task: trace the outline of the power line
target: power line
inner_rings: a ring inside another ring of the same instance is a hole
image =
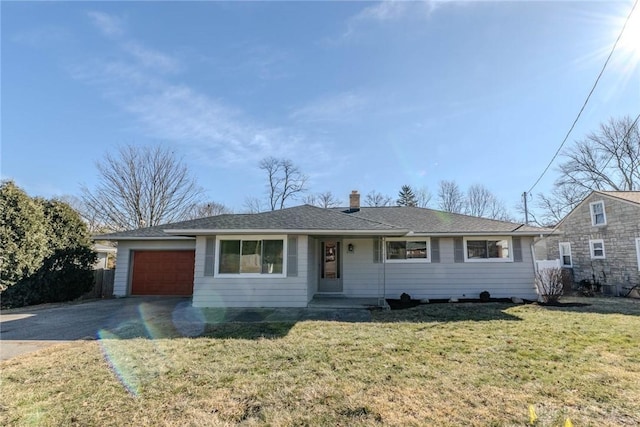
[[[539,182],[546,173],[558,155],[565,144],[574,128],[581,116],[594,91],[610,60],[624,32],[628,22],[638,3],[638,0],[636,0],[627,17],[617,38],[614,43],[612,48],[605,62],[592,87],[582,106],[565,137],[553,156],[541,174],[535,182],[526,193],[530,193],[532,190]]]
[[[640,112],[628,128],[625,134],[621,139],[622,143],[630,136],[631,132],[635,127],[640,119]],[[602,168],[603,172],[605,170],[609,163],[615,156],[616,152],[614,151],[609,158]],[[549,237],[553,235],[558,231],[558,227],[554,227],[553,231],[546,236]],[[591,185],[589,187],[590,191],[595,191]],[[524,195],[526,196],[527,194],[525,191]]]

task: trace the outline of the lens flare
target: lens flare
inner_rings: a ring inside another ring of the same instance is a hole
[[[195,308],[187,300],[176,303],[160,300],[151,302],[141,302],[135,309],[135,318],[128,318],[110,329],[103,329],[98,332],[99,343],[105,360],[120,383],[132,396],[139,397],[146,385],[156,380],[159,376],[173,369],[172,355],[163,350],[163,343],[168,339],[199,336],[204,332],[207,323],[225,322],[226,310],[216,310],[211,319],[207,319],[203,309]],[[130,345],[132,340],[136,340],[135,345]]]

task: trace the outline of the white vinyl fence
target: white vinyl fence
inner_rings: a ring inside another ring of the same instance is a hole
[[[557,260],[540,260],[536,261],[536,270],[539,271],[546,269],[559,268],[561,268],[561,264],[559,259],[555,259]]]

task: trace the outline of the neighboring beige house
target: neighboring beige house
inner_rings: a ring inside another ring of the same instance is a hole
[[[114,263],[117,252],[117,248],[113,246],[97,243],[93,243],[95,244],[91,247],[96,254],[96,261],[93,268],[97,270],[98,269],[109,269]]]
[[[535,238],[552,231],[518,224],[412,207],[360,207],[360,195],[356,191],[350,195],[350,208],[326,209],[306,205],[255,214],[227,214],[106,235],[96,238],[118,241],[118,251],[114,289],[115,296],[140,295],[191,295],[194,307],[305,307],[316,296],[340,296],[348,298],[398,298],[404,291],[414,298],[477,298],[485,289],[493,297],[535,299],[533,245]]]
[[[573,271],[574,282],[578,283],[583,280],[596,281],[603,285],[603,292],[626,295],[631,287],[640,285],[640,192],[593,191],[558,224],[551,235],[545,237],[547,260],[559,259],[563,267]],[[536,250],[541,251],[542,246],[537,245]]]

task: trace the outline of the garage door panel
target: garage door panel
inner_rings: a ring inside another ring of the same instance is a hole
[[[192,295],[193,289],[195,251],[135,251],[134,256],[132,282],[132,295],[176,295],[185,296]]]

